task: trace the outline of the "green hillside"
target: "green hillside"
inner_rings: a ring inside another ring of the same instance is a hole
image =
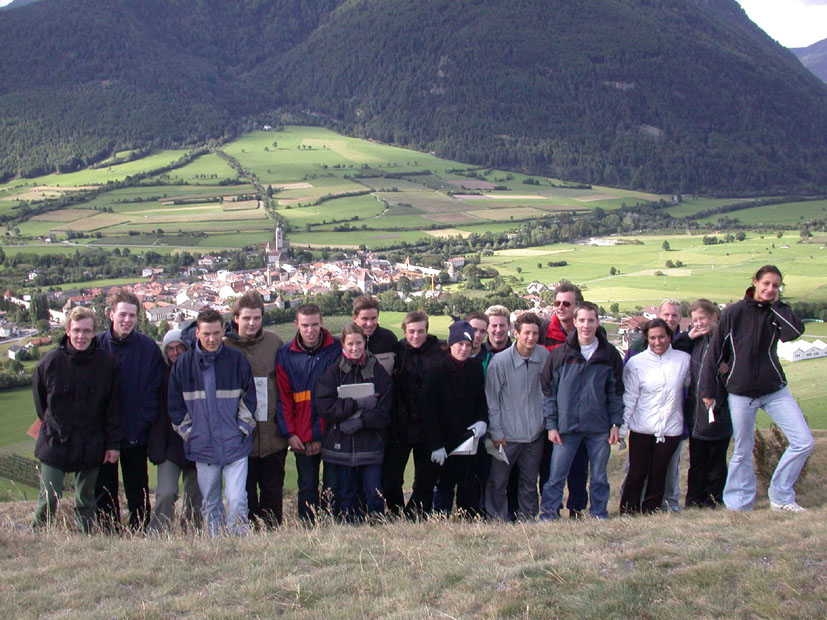
[[[752,24],[734,0],[594,0],[586,5],[565,0],[410,0],[395,2],[374,0],[260,1],[224,0],[45,0],[2,14],[0,37],[6,44],[0,62],[0,179],[75,170],[132,147],[180,147],[230,137],[244,129],[285,122],[321,123],[351,135],[375,139],[482,165],[590,183],[663,192],[805,192],[827,186],[827,87],[807,71],[795,57]]]

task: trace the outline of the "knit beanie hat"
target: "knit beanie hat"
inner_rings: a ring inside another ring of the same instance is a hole
[[[448,345],[449,347],[458,342],[465,340],[473,343],[473,335],[474,331],[469,322],[461,320],[453,323],[449,328],[449,334]]]
[[[182,333],[180,329],[170,329],[165,335],[163,339],[162,351],[166,356],[166,349],[168,345],[176,342],[180,342],[186,345],[186,344],[182,338]]]

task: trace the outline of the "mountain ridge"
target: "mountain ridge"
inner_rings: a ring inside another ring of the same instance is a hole
[[[276,111],[303,111],[351,135],[382,140],[484,165],[508,167],[587,182],[663,191],[792,191],[827,186],[827,113],[827,86],[815,79],[792,55],[757,28],[734,0],[593,0],[587,8],[561,0],[398,0],[250,0],[142,0],[41,0],[24,11],[6,12],[0,23],[0,39],[20,42],[0,63],[0,114],[0,175],[29,175],[53,169],[74,169],[128,146],[196,143],[233,134],[257,118],[277,119]],[[55,35],[47,42],[37,35],[47,28]]]

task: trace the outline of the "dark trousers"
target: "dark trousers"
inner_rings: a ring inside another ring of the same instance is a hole
[[[689,444],[690,460],[685,507],[712,507],[723,504],[723,491],[727,476],[727,463],[726,456],[730,438],[711,441],[703,440],[690,437]]]
[[[567,479],[568,496],[565,508],[571,512],[582,512],[587,508],[588,500],[587,485],[589,469],[589,460],[586,442],[582,442],[579,447],[572,462]],[[540,489],[543,489],[549,478],[553,448],[554,444],[546,439],[542,456],[539,475]]]
[[[425,443],[409,444],[390,439],[385,449],[382,474],[382,487],[389,514],[399,516],[405,514],[412,516],[423,511],[429,512],[432,506],[434,482],[435,477],[432,471],[432,464],[430,460],[430,454]],[[406,507],[403,490],[405,470],[412,451],[414,459],[414,472],[413,492]]]
[[[129,512],[129,528],[133,531],[144,531],[148,525],[150,517],[150,504],[148,482],[147,455],[147,445],[121,449],[119,460]],[[120,512],[118,474],[118,463],[104,463],[100,467],[95,490],[97,508],[96,513],[100,527],[109,531],[118,531],[121,525]]]
[[[621,498],[620,513],[651,513],[660,509],[663,501],[667,471],[670,460],[680,442],[680,436],[665,437],[663,441],[657,442],[654,435],[636,433],[630,430],[629,435],[629,470]]]
[[[262,457],[249,457],[246,487],[248,502],[248,517],[251,523],[258,527],[274,528],[283,522],[283,490],[287,449]]]
[[[381,516],[384,512],[384,502],[381,483],[382,475],[382,464],[374,464],[354,467],[337,465],[338,479],[337,489],[338,501],[338,513],[349,522],[354,522],[362,520],[366,517],[374,517]]]
[[[337,466],[325,463],[322,475],[323,497],[320,496],[319,487],[319,474],[321,463],[321,454],[307,456],[296,452],[296,462],[298,491],[297,495],[299,516],[303,521],[314,522],[316,513],[320,510],[336,512],[335,502],[337,481]]]
[[[478,476],[478,460],[476,455],[456,455],[448,458],[442,467],[436,467],[434,472],[438,478],[436,486],[437,492],[434,497],[433,504],[433,511],[448,515],[451,511],[455,490],[457,510],[462,512],[464,516],[474,516],[480,513],[480,499],[481,491]],[[449,496],[451,501],[444,502]]]

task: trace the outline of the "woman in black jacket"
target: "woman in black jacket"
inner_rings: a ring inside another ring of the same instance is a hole
[[[715,404],[717,373],[722,363],[729,367],[724,382],[728,395],[728,401],[733,430],[734,449],[723,494],[724,505],[730,510],[752,510],[756,495],[756,484],[752,461],[754,429],[757,410],[763,408],[786,435],[789,445],[778,463],[769,487],[770,506],[773,510],[800,512],[805,509],[796,504],[794,486],[813,446],[813,438],[802,413],[787,387],[787,382],[777,356],[776,342],[793,340],[803,334],[804,326],[788,305],[780,300],[782,277],[778,267],[767,265],[758,270],[744,299],[727,307],[712,338],[702,371],[699,392],[707,409]]]
[[[322,441],[321,456],[323,461],[337,466],[338,478],[335,493],[340,513],[350,522],[366,516],[360,505],[359,495],[363,493],[367,517],[381,516],[385,512],[381,481],[383,454],[386,441],[386,430],[390,422],[390,411],[392,396],[392,384],[390,378],[375,356],[365,349],[367,338],[363,329],[355,324],[349,324],[342,331],[342,354],[320,377],[316,386],[316,398],[318,411],[325,423]],[[339,387],[351,384],[373,384],[373,393],[355,397],[340,395]]]

